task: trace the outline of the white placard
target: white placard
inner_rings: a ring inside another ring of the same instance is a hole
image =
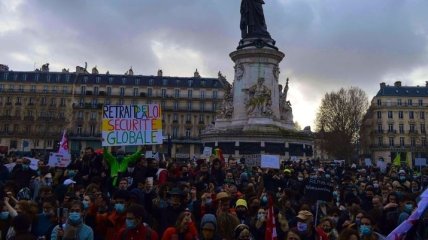
[[[5,168],[6,166],[8,170],[10,172],[12,172],[12,171],[16,164],[14,163],[7,163],[9,164],[4,164]]]
[[[278,169],[280,168],[280,163],[279,156],[277,155],[261,155],[261,168],[265,168]]]
[[[71,156],[66,154],[50,153],[49,158],[48,166],[53,167],[67,167],[71,162]]]
[[[210,147],[204,147],[203,154],[204,157],[210,157],[212,154],[212,148]]]
[[[31,161],[30,164],[29,168],[36,171],[38,170],[38,162],[41,160],[37,159],[28,157],[24,157],[24,158],[29,160]]]
[[[153,152],[151,151],[146,151],[144,156],[146,159],[149,158],[153,158]]]
[[[421,166],[419,167],[427,166],[427,159],[425,158],[415,158],[415,166]]]

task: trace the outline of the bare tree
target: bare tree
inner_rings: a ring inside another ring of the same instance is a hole
[[[367,96],[365,92],[359,88],[354,87],[347,89],[342,88],[337,92],[326,93],[322,101],[318,111],[316,120],[317,130],[324,132],[324,143],[322,147],[328,154],[340,159],[351,160],[357,142],[359,138],[359,131],[364,115],[367,110],[369,105]]]

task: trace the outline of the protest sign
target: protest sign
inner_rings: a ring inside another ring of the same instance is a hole
[[[153,152],[151,151],[146,151],[144,155],[145,158],[153,158]]]
[[[261,155],[261,168],[265,168],[278,169],[280,168],[280,163],[279,156],[277,155]]]
[[[203,154],[201,154],[205,157],[210,157],[212,154],[212,148],[210,147],[204,147]]]
[[[29,168],[36,171],[37,169],[38,171],[38,162],[41,160],[37,159],[28,157],[23,157],[26,159],[30,160],[30,163]]]
[[[260,167],[261,157],[261,155],[259,154],[250,154],[248,155],[242,155],[242,159],[243,157],[245,160],[245,165],[249,167]]]
[[[415,166],[421,167],[426,166],[427,166],[427,159],[425,158],[415,158]]]
[[[142,104],[138,105],[106,105],[103,109],[102,132],[102,146],[118,146],[141,145],[147,145],[162,144],[163,140],[162,131],[162,119],[161,110],[159,104]]]
[[[370,158],[365,158],[364,163],[365,161],[365,166],[369,167],[372,166],[372,162]]]
[[[71,162],[71,156],[68,154],[62,154],[54,153],[50,153],[49,157],[48,166],[53,167],[67,167]]]
[[[322,178],[315,178],[311,177],[308,181],[305,187],[305,197],[309,200],[320,200],[329,202],[332,198],[333,185],[330,181],[330,180]]]
[[[7,163],[9,164],[4,164],[4,165],[8,170],[9,172],[13,172],[12,171],[16,164],[14,163]]]

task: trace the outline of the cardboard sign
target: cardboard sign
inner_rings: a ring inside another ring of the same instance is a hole
[[[242,155],[242,159],[243,157],[245,160],[245,165],[249,167],[260,167],[261,163],[261,155],[259,154],[251,154],[249,155]]]
[[[279,169],[280,169],[280,160],[278,155],[261,155],[261,168]]]
[[[107,105],[103,107],[102,134],[102,146],[118,146],[141,145],[147,145],[162,144],[163,140],[162,129],[162,118],[160,104],[141,104],[139,105]]]
[[[48,164],[48,166],[53,167],[61,167],[63,168],[68,167],[68,166],[71,162],[71,156],[68,154],[62,154],[54,153],[50,153]]]
[[[332,200],[333,185],[329,180],[322,178],[309,178],[309,180],[306,185],[305,188],[305,197],[309,200],[320,200],[328,202]]]

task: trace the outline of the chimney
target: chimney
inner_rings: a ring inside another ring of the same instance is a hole
[[[158,78],[159,77],[162,77],[163,76],[163,72],[160,68],[157,73]]]
[[[395,87],[401,87],[401,81],[396,81],[394,84]]]
[[[381,82],[383,83],[380,83],[380,88],[382,89],[386,87],[386,83],[385,82]]]
[[[200,78],[201,77],[197,69],[196,69],[194,73],[194,78]]]
[[[428,81],[426,81],[426,87],[428,87]]]

